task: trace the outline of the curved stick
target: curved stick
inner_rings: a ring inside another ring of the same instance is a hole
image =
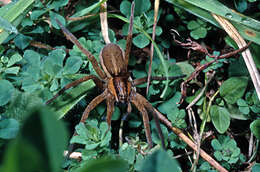
[[[101,4],[100,7],[100,18],[101,26],[101,30],[103,37],[104,40],[106,44],[112,43],[111,42],[109,38],[108,29],[107,14],[107,3],[105,2]],[[103,0],[99,0],[101,1]]]
[[[68,30],[64,27],[60,21],[56,18],[56,21],[59,26],[62,30],[67,39],[69,40],[77,46],[87,57],[91,63],[94,69],[101,79],[105,79],[106,77],[105,73],[102,70],[99,66],[98,63],[93,55],[81,45],[75,36]]]
[[[153,109],[155,110],[160,121],[163,123],[177,135],[186,143],[195,151],[197,151],[197,145],[184,134],[181,130],[177,128],[172,126],[171,122],[163,115],[158,111],[159,110]],[[211,157],[211,156],[207,154],[204,150],[200,149],[200,156],[215,168],[219,171],[222,172],[229,172]]]
[[[49,104],[55,99],[63,93],[68,89],[72,87],[76,86],[83,82],[85,82],[91,79],[93,79],[93,80],[98,87],[102,88],[102,81],[94,75],[89,75],[84,77],[83,77],[68,84],[61,89],[57,94],[53,96],[54,97],[50,99],[45,103],[48,104]]]

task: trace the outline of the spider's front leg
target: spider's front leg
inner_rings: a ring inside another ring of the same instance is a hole
[[[111,119],[114,111],[114,107],[115,99],[113,95],[109,93],[106,100],[107,108],[107,114],[106,119],[108,126],[108,130],[110,130],[111,124]]]
[[[88,117],[90,112],[99,104],[108,97],[109,93],[107,89],[104,92],[92,100],[88,105],[84,111],[84,112],[81,118],[80,122],[85,123],[85,121],[86,121]]]
[[[103,87],[102,81],[97,77],[94,75],[90,75],[83,77],[70,83],[65,86],[56,94],[50,99],[45,103],[48,104],[49,104],[59,96],[61,95],[67,90],[72,87],[74,87],[82,83],[92,79],[98,87],[102,89]]]
[[[152,148],[152,143],[151,132],[149,123],[149,119],[147,111],[145,107],[138,97],[135,95],[139,95],[136,93],[132,93],[130,100],[131,100],[131,101],[141,113],[143,118],[144,127],[147,141],[150,148]]]

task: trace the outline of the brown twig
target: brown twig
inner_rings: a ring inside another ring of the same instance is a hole
[[[172,126],[171,122],[163,115],[158,111],[155,108],[155,110],[157,113],[159,120],[163,123],[177,135],[186,143],[195,151],[197,151],[197,145],[184,134],[181,130],[177,128]],[[204,151],[205,150],[200,149],[200,156],[215,168],[219,171],[222,172],[229,172],[217,162],[209,155]]]
[[[185,97],[186,97],[187,91],[187,86],[189,82],[197,77],[201,71],[205,70],[207,68],[212,64],[218,61],[218,60],[228,58],[237,54],[241,52],[242,52],[248,48],[251,43],[250,41],[246,46],[245,46],[239,49],[219,56],[215,56],[208,53],[204,47],[193,41],[186,44],[187,43],[182,43],[178,41],[175,38],[175,42],[177,41],[179,45],[182,45],[189,49],[189,48],[204,53],[209,56],[215,59],[203,65],[197,67],[193,73],[181,84],[181,89],[182,95],[181,99],[179,103],[180,104],[183,102]],[[190,46],[192,47],[189,47]]]
[[[154,7],[154,20],[153,29],[152,38],[153,42],[155,40],[156,30],[157,20],[158,16],[159,6],[160,0],[155,0]],[[150,81],[151,83],[152,64],[154,51],[154,49],[153,44],[151,44],[150,53],[150,61],[149,66],[148,77],[147,84],[146,93],[148,96]]]

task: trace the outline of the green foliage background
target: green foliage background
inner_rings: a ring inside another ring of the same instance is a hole
[[[98,59],[99,53],[105,44],[100,31],[99,10],[100,4],[106,1],[97,2],[93,0],[76,2],[65,0],[42,1],[36,0],[18,0],[0,8],[0,144],[1,148],[0,165],[0,171],[59,171],[63,170],[76,171],[180,171],[189,169],[192,165],[186,155],[179,159],[181,165],[172,157],[184,153],[188,146],[162,124],[161,127],[165,138],[166,146],[166,151],[160,149],[161,142],[158,136],[154,121],[150,121],[154,147],[148,151],[141,117],[135,108],[126,121],[122,119],[126,110],[124,106],[117,107],[113,115],[112,130],[107,132],[108,126],[103,120],[106,113],[106,104],[101,104],[92,112],[86,125],[82,124],[76,125],[85,107],[99,92],[92,81],[86,82],[68,91],[53,102],[49,107],[44,103],[67,84],[74,80],[90,74],[96,74],[90,62],[78,48],[67,41],[58,26],[55,19],[59,19],[70,31],[76,35],[82,45],[87,49]],[[172,122],[173,126],[182,129],[192,137],[192,130],[189,126],[188,117],[185,108],[201,91],[203,86],[208,80],[208,74],[214,70],[215,76],[198,102],[193,106],[200,134],[212,133],[210,138],[201,139],[202,145],[222,166],[229,170],[241,170],[242,164],[246,161],[251,162],[259,159],[258,150],[260,135],[260,124],[259,120],[260,108],[260,103],[250,79],[242,57],[225,59],[215,63],[205,70],[189,85],[188,96],[182,105],[177,104],[181,99],[180,85],[183,80],[167,81],[152,81],[147,99]],[[244,38],[254,42],[250,48],[255,58],[256,67],[260,68],[260,61],[256,58],[260,48],[259,33],[259,12],[251,13],[257,0],[236,0],[225,5],[216,0],[204,2],[197,0],[190,1],[168,0],[161,2],[156,33],[156,40],[152,42],[151,38],[153,23],[153,5],[150,0],[136,0],[133,35],[133,46],[129,66],[133,79],[147,76],[149,61],[149,54],[145,52],[153,42],[155,50],[152,72],[152,76],[178,76],[184,74],[188,77],[195,69],[197,63],[204,64],[214,59],[202,54],[191,53],[191,58],[186,58],[186,51],[175,44],[170,30],[174,29],[180,33],[180,39],[184,40],[189,37],[212,48],[212,54],[218,55],[225,46],[235,47],[230,38],[223,34],[219,34],[219,26],[209,13],[212,12],[228,18]],[[127,0],[117,1],[112,2],[108,1],[109,33],[110,40],[124,48],[127,36],[131,2]],[[76,143],[80,145],[77,150],[82,153],[82,161],[63,159],[63,152],[70,143]],[[208,163],[200,159],[195,169],[199,171],[215,171]],[[253,133],[255,140],[255,148],[249,157],[247,152],[249,135]],[[117,137],[119,128],[123,129],[125,138],[123,143],[119,142]],[[67,20],[67,17],[82,17],[90,14],[94,15],[83,20],[77,21]],[[146,83],[137,87],[138,92],[145,93]],[[78,135],[68,139],[73,133],[75,127]],[[245,30],[253,32],[253,37],[246,35]],[[251,170],[256,171],[260,165],[256,163]],[[235,9],[245,15],[234,13],[231,8]],[[41,45],[49,45],[42,49]],[[255,8],[260,9],[259,5]]]

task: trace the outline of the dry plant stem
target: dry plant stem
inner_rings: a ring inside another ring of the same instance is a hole
[[[218,56],[214,56],[212,55],[210,56],[214,58],[215,59],[207,63],[196,68],[194,72],[181,84],[182,95],[181,99],[179,103],[180,105],[183,102],[185,97],[186,97],[186,93],[187,85],[188,83],[199,75],[199,73],[207,68],[212,64],[218,61],[218,60],[228,58],[237,54],[244,51],[248,48],[251,43],[250,41],[248,44],[241,48],[237,50],[235,50],[229,53]]]
[[[253,156],[252,155],[254,143],[253,134],[251,131],[250,136],[249,143],[248,156],[249,157]]]
[[[108,29],[107,14],[107,3],[105,2],[101,4],[100,9],[100,13],[101,29],[102,33],[105,43],[107,44],[111,43],[110,38],[109,40]],[[103,0],[99,0],[101,1]]]
[[[155,109],[156,112],[160,121],[163,123],[177,135],[186,143],[195,151],[197,151],[197,145],[184,134],[181,130],[177,128],[172,126],[171,122],[163,115],[158,111]],[[200,156],[210,164],[217,170],[221,172],[229,172],[224,168],[209,155],[203,150],[201,148],[200,152]]]
[[[207,87],[207,86],[211,81],[215,74],[215,70],[212,74],[212,76],[211,74],[205,85],[201,91],[193,100],[186,108],[186,110],[187,110],[193,106],[193,105],[197,103],[197,102],[201,97],[204,93]]]
[[[78,21],[86,19],[90,17],[92,17],[97,15],[99,14],[89,14],[89,15],[78,17],[67,17],[66,19],[69,21]]]
[[[198,134],[197,125],[193,110],[190,107],[188,110],[189,120],[190,118],[190,123],[193,129],[194,136],[197,144],[196,157],[196,158],[192,165],[191,170],[192,171],[196,171],[196,167],[198,163],[200,151],[201,140],[201,136]]]
[[[32,41],[31,40],[30,45],[35,47],[44,49],[49,50],[54,50],[57,48],[54,48],[46,44],[44,44],[40,42],[36,41]]]
[[[158,15],[159,7],[160,0],[155,0],[154,7],[154,22],[153,27],[152,40],[155,41],[156,30],[157,20]],[[151,82],[152,64],[154,51],[154,49],[153,44],[151,44],[150,53],[150,61],[149,65],[148,78],[147,82],[146,95],[148,95],[150,82]]]
[[[248,49],[243,52],[242,53],[245,63],[249,72],[258,96],[258,97],[260,101],[260,76],[255,64],[253,60],[252,55],[249,49]],[[237,44],[239,48],[241,48],[245,46],[246,44],[245,40],[243,39],[236,29],[229,21],[222,17],[212,13],[212,15],[216,20],[224,29],[228,34]]]

